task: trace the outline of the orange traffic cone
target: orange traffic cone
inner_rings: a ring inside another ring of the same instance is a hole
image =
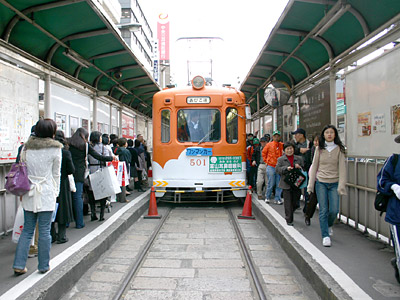
[[[249,186],[249,190],[248,190],[243,209],[242,214],[237,216],[240,219],[251,219],[255,220],[255,218],[256,217],[252,216],[252,201],[251,190],[251,186]]]
[[[153,185],[151,188],[151,190],[150,199],[148,213],[146,216],[143,217],[146,219],[160,219],[162,216],[158,214],[157,207],[157,203],[155,195],[155,189]]]

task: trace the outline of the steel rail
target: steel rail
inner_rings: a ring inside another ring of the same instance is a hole
[[[236,234],[245,259],[245,261],[248,267],[255,286],[257,292],[261,300],[266,300],[267,298],[266,296],[258,275],[256,271],[252,257],[247,248],[244,239],[242,232],[241,232],[236,218],[233,214],[231,209],[228,209],[228,212],[231,219]]]
[[[117,300],[121,299],[126,289],[130,283],[133,277],[138,270],[151,246],[153,245],[154,241],[159,233],[166,220],[169,215],[171,208],[168,208],[166,212],[164,213],[162,218],[160,222],[151,236],[148,240],[141,252],[138,258],[126,277],[120,286],[118,290],[112,299]]]

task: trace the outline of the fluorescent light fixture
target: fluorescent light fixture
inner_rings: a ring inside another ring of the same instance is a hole
[[[97,96],[99,97],[103,96],[107,96],[108,95],[108,91],[97,91]]]
[[[139,103],[139,104],[144,107],[147,108],[148,106],[148,105],[142,102]]]
[[[125,24],[119,24],[116,26],[120,29],[127,29],[132,32],[136,32],[141,30],[142,25],[138,23],[127,23]]]
[[[351,6],[352,5],[348,4],[344,6],[343,6],[336,12],[334,16],[327,21],[315,34],[315,36],[320,36],[325,33],[328,28],[329,28],[351,8]]]
[[[77,53],[74,51],[70,49],[66,48],[64,52],[62,53],[66,56],[71,60],[83,67],[85,68],[89,68],[90,66],[88,62],[82,57]]]

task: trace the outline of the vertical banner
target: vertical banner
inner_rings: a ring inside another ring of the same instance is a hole
[[[159,47],[160,60],[163,61],[168,61],[169,59],[169,25],[168,14],[162,13],[160,14],[159,15],[159,20],[157,24],[157,35]]]
[[[153,76],[155,81],[158,82],[158,78],[159,80],[158,75],[159,75],[158,68],[158,60],[154,60],[153,67]]]
[[[129,139],[133,139],[135,138],[134,133],[134,122],[133,117],[131,117],[125,114],[122,114],[122,137]]]

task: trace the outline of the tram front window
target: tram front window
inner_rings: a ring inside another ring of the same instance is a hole
[[[177,136],[179,142],[215,142],[220,140],[220,135],[221,121],[220,114],[219,110],[215,109],[182,109],[178,111],[177,119],[178,117],[177,128]]]

